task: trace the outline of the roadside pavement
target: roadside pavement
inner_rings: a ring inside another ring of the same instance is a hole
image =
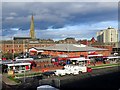
[[[7,84],[10,85],[16,85],[19,84],[14,81],[9,79],[7,73],[3,73],[5,74],[2,74],[2,81]]]

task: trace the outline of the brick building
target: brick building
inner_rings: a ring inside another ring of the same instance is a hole
[[[104,56],[108,56],[112,53],[107,49],[100,48],[90,47],[85,45],[79,44],[55,44],[55,45],[47,47],[42,48],[38,47],[36,47],[34,48],[38,51],[41,50],[45,51],[41,53],[44,54],[53,56],[57,56],[63,54],[65,54],[69,56],[78,56],[83,55],[84,56],[88,56],[89,52],[93,52],[93,51],[97,53],[95,54],[102,54]]]
[[[97,42],[93,36],[91,40],[84,39],[86,40],[78,40],[77,43],[86,45],[90,45],[95,43],[96,42]]]
[[[8,40],[4,41],[6,40],[2,41],[1,41],[0,45],[1,44],[2,53],[12,53],[14,50],[14,53],[18,53],[25,52],[29,50],[29,48],[36,47],[45,47],[54,45],[54,41],[49,39],[47,40],[39,40],[35,39],[37,40],[33,39],[28,39],[30,40],[26,39],[21,38],[23,39],[20,38],[19,40],[18,38],[14,40]]]
[[[111,53],[114,46],[115,48],[115,44],[110,44],[104,43],[96,42],[90,45],[93,47],[100,48],[108,49]]]

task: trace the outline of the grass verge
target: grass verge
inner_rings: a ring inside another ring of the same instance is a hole
[[[43,75],[40,73],[33,73],[29,74],[27,73],[26,72],[25,77],[30,77],[34,76]],[[24,77],[24,72],[23,74],[18,74],[14,76],[17,78]]]
[[[15,78],[11,76],[6,77],[13,81],[17,83],[18,83],[22,82],[20,80]]]
[[[93,69],[102,68],[111,67],[118,66],[118,64],[105,64],[101,65],[95,66],[89,66]]]

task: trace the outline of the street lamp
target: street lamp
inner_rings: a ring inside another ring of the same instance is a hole
[[[12,59],[14,62],[14,38],[12,36]]]
[[[67,46],[68,54],[67,54],[69,57],[69,39],[67,42]]]
[[[25,81],[25,69],[24,71],[24,83]]]

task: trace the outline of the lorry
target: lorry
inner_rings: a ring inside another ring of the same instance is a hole
[[[68,74],[73,74],[74,75],[86,72],[92,72],[92,69],[88,67],[87,68],[88,64],[87,62],[91,60],[89,59],[84,57],[80,57],[78,58],[69,58],[70,62],[74,62],[71,64],[66,64],[64,67],[64,69],[60,69],[55,71],[55,75],[61,75],[62,76]]]
[[[59,69],[55,71],[55,75],[59,76],[60,74],[60,76],[67,75],[67,74],[70,75],[70,74],[74,75],[86,72],[92,72],[92,69],[86,66],[76,65],[66,65],[65,64],[64,69]]]

